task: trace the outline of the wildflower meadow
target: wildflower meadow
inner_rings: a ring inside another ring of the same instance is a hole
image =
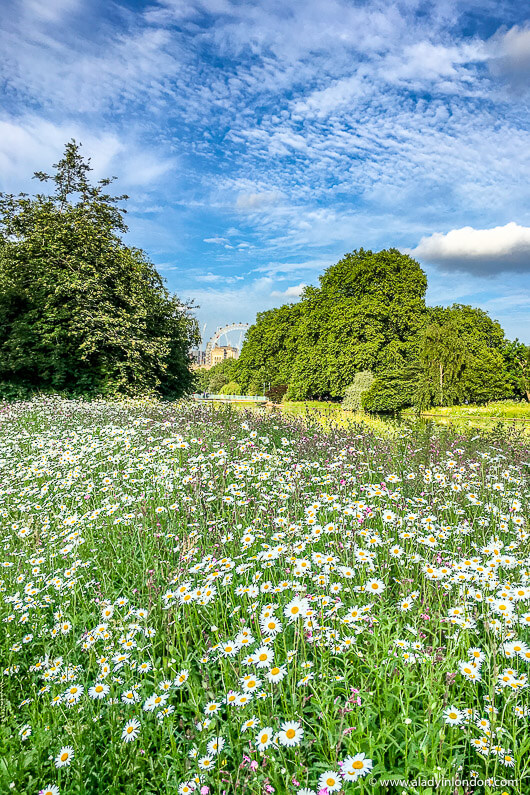
[[[0,406],[0,515],[1,563],[0,792],[54,795],[209,795],[330,795],[334,793],[529,793],[530,558],[528,540],[528,437],[498,430],[463,433],[425,424],[390,426],[384,431],[356,423],[324,426],[308,418],[178,403],[81,401],[45,398]]]

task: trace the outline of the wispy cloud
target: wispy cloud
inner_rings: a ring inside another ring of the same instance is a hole
[[[124,133],[122,138],[114,132],[95,131],[89,125],[75,121],[52,122],[37,116],[26,116],[16,120],[0,119],[0,184],[2,188],[16,190],[23,180],[28,181],[35,170],[51,169],[51,164],[60,158],[65,142],[73,138],[83,144],[83,155],[91,158],[91,164],[96,178],[119,172],[122,186],[144,187],[158,180],[176,167],[177,159],[149,148]]]
[[[360,3],[349,0],[154,0],[122,5],[95,0],[5,0],[0,28],[0,63],[3,98],[0,120],[0,189],[29,189],[32,170],[50,168],[70,136],[82,141],[98,176],[117,174],[124,189],[134,197],[129,220],[132,240],[163,264],[171,288],[203,297],[202,317],[229,320],[234,312],[251,313],[291,297],[286,291],[316,281],[317,273],[355,247],[412,249],[429,272],[436,293],[443,271],[466,268],[466,280],[458,280],[470,300],[487,304],[496,267],[526,272],[525,229],[530,228],[530,132],[528,121],[528,90],[530,71],[530,26],[523,5],[515,0],[483,0],[478,15],[475,0],[397,0]]]
[[[530,87],[530,22],[524,25],[516,26],[493,37],[489,44],[490,57],[489,62],[489,68],[493,74],[505,79],[518,92],[527,92]]]

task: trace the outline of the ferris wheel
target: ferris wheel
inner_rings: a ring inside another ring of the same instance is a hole
[[[242,340],[247,331],[250,326],[248,323],[232,323],[217,329],[215,333],[211,337],[206,345],[205,358],[205,363],[207,367],[211,367],[211,357],[213,348],[218,344],[220,340],[224,337],[228,340],[228,334],[235,331],[239,331],[239,338],[236,346],[240,351]]]

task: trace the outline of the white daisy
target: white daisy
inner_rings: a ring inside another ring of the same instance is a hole
[[[74,756],[74,749],[70,746],[66,746],[61,748],[58,754],[55,759],[55,764],[56,768],[59,768],[70,765],[71,762]]]
[[[304,732],[300,723],[296,721],[285,722],[281,725],[281,729],[278,733],[278,739],[281,745],[289,747],[299,745],[303,737]]]
[[[318,785],[319,790],[327,790],[328,793],[334,792],[340,790],[342,786],[341,780],[341,776],[337,772],[329,770],[323,773],[319,778]]]
[[[260,730],[257,735],[255,740],[255,744],[259,752],[260,751],[264,751],[271,745],[273,741],[274,733],[272,727],[268,726]]]
[[[126,723],[123,729],[121,737],[124,742],[130,742],[137,739],[140,730],[141,724],[139,720],[135,718],[133,718]]]

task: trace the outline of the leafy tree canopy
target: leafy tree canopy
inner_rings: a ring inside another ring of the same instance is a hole
[[[404,363],[416,343],[418,330],[426,323],[426,308],[424,302],[426,278],[417,261],[393,248],[379,253],[361,249],[347,255],[320,277],[320,287],[307,287],[300,302],[259,314],[255,323],[247,333],[238,365],[238,381],[243,384],[266,382],[289,385],[287,397],[297,399],[312,397],[342,397],[358,371],[366,370],[376,372],[386,366],[398,366]]]
[[[189,308],[167,291],[158,272],[141,250],[126,246],[121,237],[127,229],[121,204],[128,196],[113,196],[106,190],[114,178],[90,182],[90,162],[83,159],[77,142],[70,141],[52,175],[39,171],[34,176],[53,190],[33,196],[0,194],[0,380],[27,389],[63,390],[83,394],[136,394],[150,392],[177,398],[192,387],[189,348],[198,341],[198,330]]]
[[[342,398],[349,391],[371,411],[394,411],[409,405],[423,407],[467,401],[483,402],[511,396],[530,396],[530,358],[526,347],[506,340],[502,327],[483,310],[459,304],[446,308],[425,306],[426,277],[417,261],[393,248],[377,252],[360,249],[349,253],[319,276],[319,286],[306,288],[299,303],[261,313],[247,334],[238,364],[238,381],[246,387],[267,382],[288,385],[287,399]],[[353,386],[360,374],[369,371],[376,378],[359,396]]]

